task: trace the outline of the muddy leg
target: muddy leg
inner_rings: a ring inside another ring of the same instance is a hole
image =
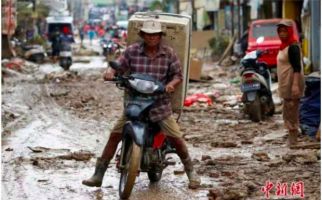
[[[298,131],[296,130],[289,130],[288,141],[288,146],[293,146],[297,144]]]
[[[187,147],[183,139],[182,138],[168,137],[169,140],[175,148],[177,152],[177,153],[181,160],[184,166],[184,168],[189,180],[189,188],[194,189],[198,188],[199,187],[201,182],[200,178],[195,171],[193,165],[190,155],[189,155]]]
[[[122,138],[122,134],[118,133],[111,133],[110,137],[102,153],[101,158],[103,158],[105,160],[111,160],[113,157],[116,151],[118,145]]]
[[[82,184],[93,187],[100,187],[102,184],[103,178],[106,171],[109,163],[110,161],[113,157],[116,151],[118,145],[121,140],[122,136],[121,134],[115,133],[111,133],[111,135],[104,149],[101,157],[97,159],[95,170],[93,175],[90,179],[83,180]]]
[[[102,184],[103,178],[109,163],[109,160],[105,160],[101,158],[98,158],[96,162],[96,165],[95,170],[93,176],[88,179],[82,181],[82,184],[87,186],[94,187],[100,187]]]

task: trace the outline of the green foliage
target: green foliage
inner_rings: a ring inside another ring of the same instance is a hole
[[[45,5],[40,3],[40,4],[37,5],[36,10],[38,18],[40,18],[47,17],[49,13],[49,7],[48,7]]]
[[[42,37],[38,35],[36,36],[31,39],[27,41],[27,44],[37,44],[41,45],[45,47],[46,45],[46,40]]]
[[[217,36],[213,38],[208,41],[209,42],[209,46],[213,49],[212,50],[213,55],[218,56],[220,56],[224,51],[228,45],[229,43],[229,38],[230,40],[229,36],[225,36],[219,35],[221,36]]]
[[[171,5],[175,5],[177,2],[178,4],[177,0],[161,0],[163,1],[158,0],[154,0],[150,5],[149,8],[151,11],[160,10],[164,12],[169,12],[169,9]]]
[[[30,3],[24,2],[18,2],[17,7],[17,17],[18,25],[24,24],[26,26],[31,26],[32,24],[32,17],[33,13],[32,8],[28,5],[30,5]],[[36,14],[37,18],[44,18],[48,16],[49,12],[49,8],[43,4],[39,3],[41,4],[37,4],[36,9]]]
[[[162,3],[160,1],[156,0],[152,2],[150,6],[150,9],[151,11],[160,10],[158,9],[163,10],[164,8],[164,7]]]

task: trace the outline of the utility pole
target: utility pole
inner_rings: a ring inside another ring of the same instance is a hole
[[[234,36],[234,0],[232,0],[230,1],[231,15],[231,35]]]
[[[238,14],[238,40],[241,36],[241,22],[240,7],[240,0],[237,0]]]
[[[191,0],[192,14],[192,26],[193,30],[196,30],[197,28],[197,23],[196,20],[197,22],[196,18],[197,18],[195,6],[195,0]]]
[[[38,16],[37,17],[38,13],[36,11],[36,0],[31,0],[32,6],[32,23],[33,35],[34,37],[36,33],[38,36],[38,32],[36,24],[36,20]]]
[[[250,10],[247,4],[248,1],[247,0],[243,0],[242,5],[242,32],[243,32],[248,29],[248,23],[250,18],[249,14],[250,16],[250,12],[249,12]]]
[[[176,0],[176,10],[177,14],[180,14],[180,0]]]

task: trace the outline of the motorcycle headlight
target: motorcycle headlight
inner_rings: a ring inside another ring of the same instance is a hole
[[[129,80],[129,82],[132,88],[133,88],[139,92],[146,94],[151,94],[155,92],[159,87],[155,82],[151,81],[144,80],[140,79],[132,79],[134,80]]]

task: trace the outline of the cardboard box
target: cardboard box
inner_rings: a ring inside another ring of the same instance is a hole
[[[215,32],[212,30],[208,31],[193,31],[192,33],[191,48],[199,50],[201,49],[210,48],[209,44],[209,40],[215,37]]]
[[[203,61],[197,58],[191,58],[190,62],[189,79],[190,80],[200,80],[202,71]]]

